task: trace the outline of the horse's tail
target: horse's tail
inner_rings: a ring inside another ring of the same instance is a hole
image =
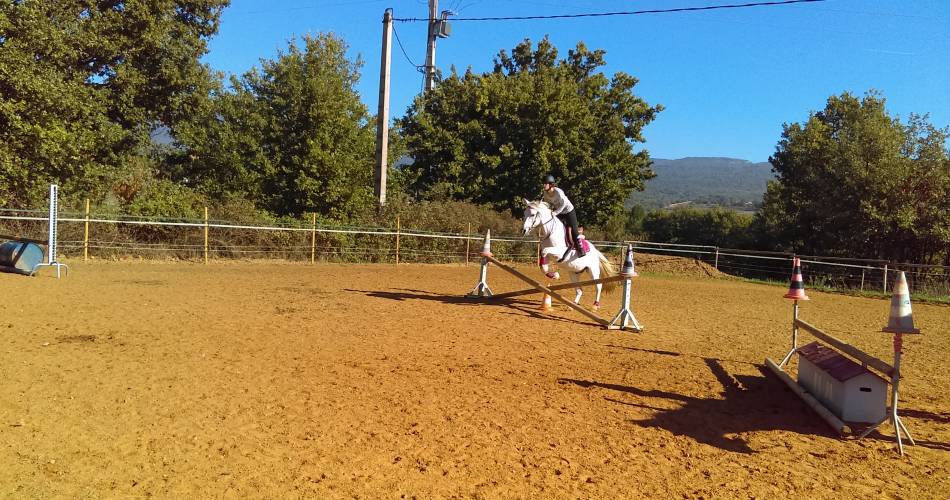
[[[598,250],[598,258],[601,272],[599,277],[603,278],[612,277],[618,274],[614,265],[607,259],[603,253]],[[618,281],[612,281],[603,285],[602,291],[605,293],[609,293],[618,288]]]

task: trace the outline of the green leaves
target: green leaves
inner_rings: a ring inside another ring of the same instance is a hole
[[[372,203],[372,178],[375,138],[371,117],[354,89],[359,77],[360,61],[352,62],[346,59],[344,41],[330,34],[303,37],[302,47],[293,41],[273,60],[263,60],[261,66],[232,81],[232,90],[215,96],[211,107],[174,132],[184,146],[175,176],[215,198],[222,199],[236,195],[251,199],[260,207],[278,215],[300,215],[306,212],[315,212],[331,218],[343,219]]]
[[[928,124],[925,117],[912,115],[905,125],[887,113],[884,98],[873,91],[860,99],[848,93],[829,98],[824,109],[811,115],[806,123],[786,125],[775,154],[770,160],[778,177],[778,182],[769,186],[757,225],[776,246],[811,253],[925,262],[948,257],[950,212],[950,162],[944,145],[949,133]]]
[[[563,60],[558,59],[556,50],[546,37],[535,46],[527,39],[509,53],[500,51],[493,72],[477,75],[468,70],[463,76],[454,71],[437,88],[417,98],[398,124],[414,163],[404,168],[411,193],[422,198],[463,200],[519,212],[521,197],[539,197],[541,175],[552,172],[577,207],[583,224],[602,224],[623,212],[623,202],[631,189],[643,189],[643,181],[653,176],[646,151],[634,152],[633,143],[643,142],[641,131],[662,108],[650,105],[632,93],[637,80],[621,73],[609,79],[596,70],[604,65],[604,51],[589,51],[581,43]]]
[[[160,125],[172,125],[188,113],[214,83],[208,71],[197,59],[206,51],[206,40],[217,30],[218,16],[228,0],[133,0],[102,2],[74,0],[6,2],[0,8],[0,194],[0,205],[31,205],[44,194],[48,182],[58,182],[65,197],[77,192],[102,198],[119,172],[149,147],[150,132]]]

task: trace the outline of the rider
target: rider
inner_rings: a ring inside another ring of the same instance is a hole
[[[542,179],[543,185],[543,191],[542,200],[550,206],[554,215],[558,217],[565,225],[570,227],[573,241],[578,257],[584,257],[586,253],[579,241],[578,236],[579,236],[578,225],[575,208],[562,189],[558,188],[553,175],[549,174]],[[563,262],[567,257],[570,251],[569,247],[557,262]]]

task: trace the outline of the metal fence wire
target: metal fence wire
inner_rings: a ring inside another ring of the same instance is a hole
[[[269,225],[249,224],[207,219],[148,218],[118,215],[64,213],[59,216],[59,252],[62,257],[106,259],[139,258],[160,258],[193,261],[208,259],[282,259],[291,261],[445,263],[464,263],[478,261],[484,236],[475,231],[470,234],[387,228],[318,225],[308,221]],[[950,298],[950,267],[874,260],[797,255],[801,259],[806,285],[812,288],[888,293],[899,271],[904,271],[913,293]],[[606,255],[619,256],[623,247],[630,244],[636,253],[683,257],[697,260],[725,274],[753,279],[782,282],[790,278],[793,254],[640,241],[593,241]],[[0,233],[39,240],[46,236],[49,212],[34,210],[0,210]],[[498,259],[515,262],[534,262],[537,258],[537,238],[505,234],[506,228],[492,228],[491,249]]]

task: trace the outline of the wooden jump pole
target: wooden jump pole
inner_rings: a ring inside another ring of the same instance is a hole
[[[816,399],[808,393],[773,361],[767,357],[764,364],[777,376],[811,408],[837,432],[840,437],[850,432],[850,428],[832,413]]]
[[[487,261],[492,263],[535,287],[535,289],[547,294],[589,318],[602,326],[608,326],[609,322],[602,318],[556,293],[550,288],[545,286],[516,269],[501,262],[491,256],[484,256]]]
[[[548,289],[553,290],[563,290],[599,284],[604,284],[612,282],[621,281],[628,278],[622,275],[617,275],[609,277],[577,282],[559,284],[549,286]],[[537,289],[532,288],[498,294],[491,297],[493,299],[503,299],[538,293]]]
[[[830,344],[839,350],[862,362],[867,366],[873,368],[890,379],[894,372],[894,367],[883,361],[867,354],[855,347],[835,337],[800,319],[796,319],[794,324],[816,337]]]

